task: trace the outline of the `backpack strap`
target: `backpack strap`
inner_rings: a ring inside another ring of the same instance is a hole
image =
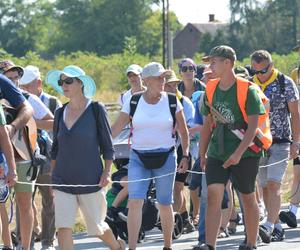
[[[130,111],[129,115],[130,119],[130,124],[132,121],[132,119],[134,115],[139,101],[142,95],[142,93],[138,93],[138,94],[133,95],[130,100]]]
[[[176,117],[177,103],[177,99],[176,95],[171,93],[167,93],[168,95],[168,99],[170,112],[173,120],[173,126],[172,137],[174,138],[176,134],[175,126],[176,124]],[[183,101],[183,98],[182,99]]]
[[[52,113],[54,115],[57,105],[57,99],[56,97],[52,97],[52,95],[49,99],[48,109],[49,107],[49,109]]]
[[[28,100],[30,96],[30,94],[28,92],[22,91],[22,95]]]
[[[102,155],[102,151],[103,147],[101,145],[101,137],[100,139],[101,133],[102,125],[100,121],[100,110],[99,103],[95,101],[93,101],[92,104],[92,108],[93,112],[96,122],[97,135],[99,147],[100,148],[100,152]]]

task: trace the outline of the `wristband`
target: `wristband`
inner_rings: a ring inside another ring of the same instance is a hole
[[[188,160],[190,159],[190,157],[186,155],[184,155],[183,154],[182,159],[185,158]]]

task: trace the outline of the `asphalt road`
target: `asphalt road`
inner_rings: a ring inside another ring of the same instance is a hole
[[[298,220],[299,227],[294,229],[289,229],[285,224],[284,227],[286,234],[286,239],[281,242],[273,242],[269,244],[264,244],[259,245],[258,249],[267,250],[277,250],[300,249],[300,220]],[[88,236],[84,233],[74,235],[74,250],[83,250],[108,249],[99,239],[92,237]],[[160,229],[155,228],[151,231],[146,232],[146,236],[143,242],[138,244],[138,249],[143,250],[162,250],[163,245],[162,235]],[[231,250],[238,249],[238,246],[242,241],[244,237],[243,232],[243,226],[238,226],[236,234],[227,238],[222,239],[218,239],[217,249],[222,250]],[[174,240],[172,250],[191,250],[193,246],[197,244],[197,235],[198,237],[197,231],[192,233],[187,234],[183,234],[178,240]],[[34,248],[38,250],[41,248],[40,244],[36,244]],[[298,214],[300,216],[300,210]],[[59,249],[57,246],[55,249]]]

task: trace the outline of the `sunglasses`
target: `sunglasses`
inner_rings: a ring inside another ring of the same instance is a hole
[[[261,70],[254,70],[253,68],[251,69],[253,74],[257,75],[258,74],[266,74],[267,73],[269,68],[271,64],[270,63],[267,67]]]
[[[191,65],[189,66],[182,66],[181,68],[181,72],[185,72],[189,71],[190,72],[194,72],[195,71],[195,67]]]
[[[65,79],[59,79],[58,81],[58,85],[60,86],[64,85],[62,84],[64,83],[68,85],[72,84],[74,82],[74,78],[69,77]]]

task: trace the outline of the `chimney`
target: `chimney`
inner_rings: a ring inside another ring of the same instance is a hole
[[[215,20],[215,15],[213,14],[209,14],[209,22],[214,22]]]

